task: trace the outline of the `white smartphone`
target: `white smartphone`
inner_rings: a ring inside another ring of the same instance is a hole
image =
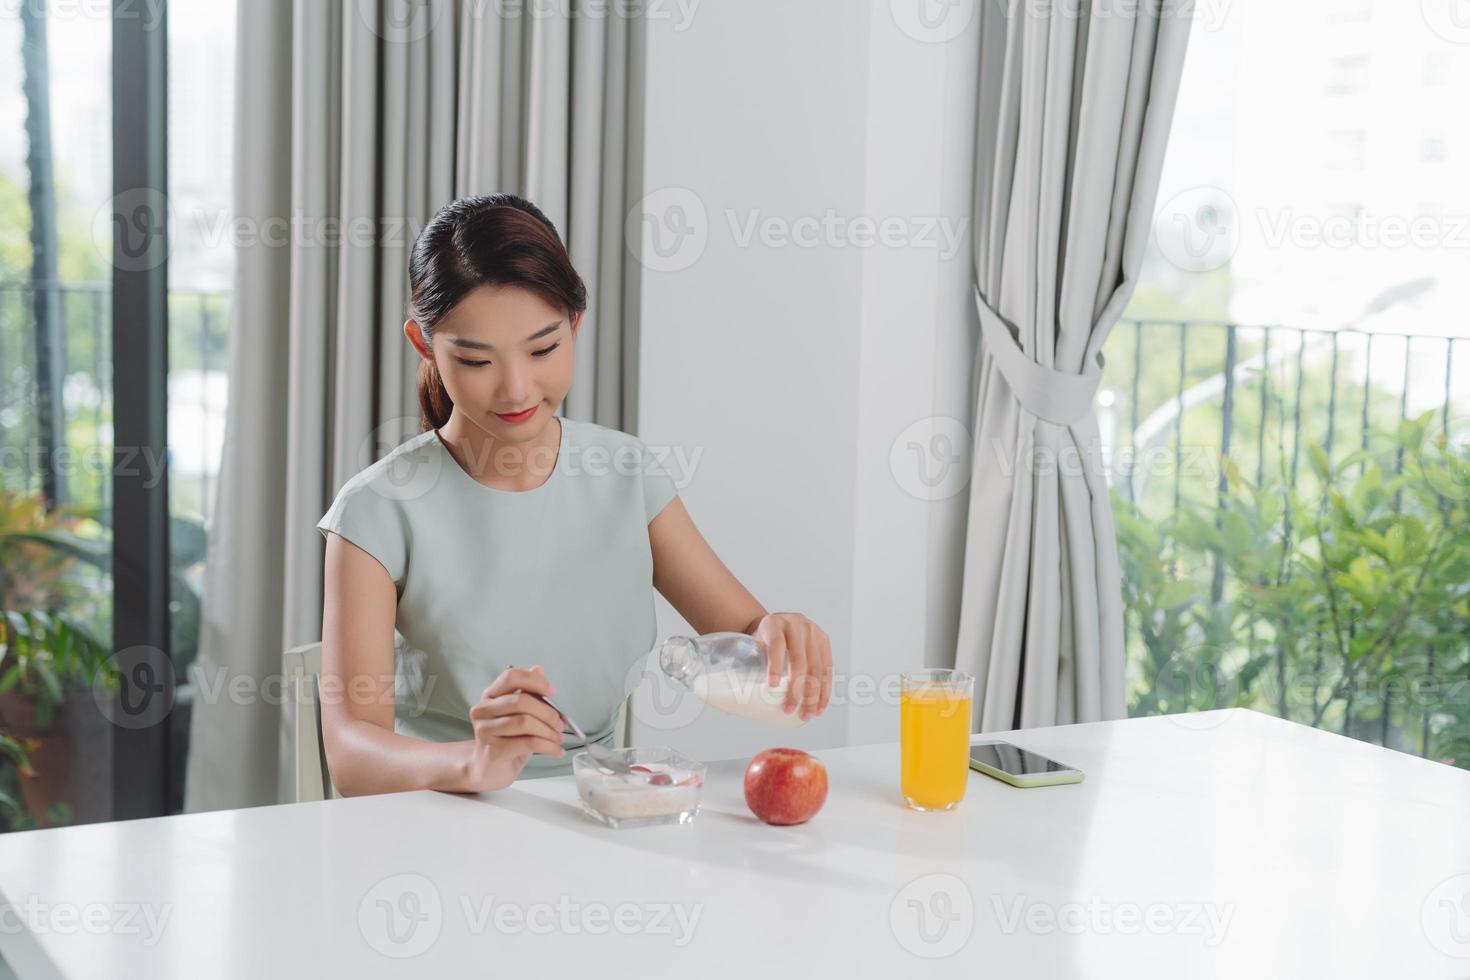
[[[1035,787],[1080,782],[1083,778],[1083,771],[1003,741],[997,740],[970,745],[970,767],[976,770],[1018,787]]]

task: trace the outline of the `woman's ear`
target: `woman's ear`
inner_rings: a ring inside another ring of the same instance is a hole
[[[571,318],[570,329],[572,339],[575,340],[583,318],[585,314],[585,310],[577,313]]]
[[[432,362],[432,354],[424,344],[422,333],[416,320],[410,319],[404,323],[404,333],[406,338],[421,357]]]

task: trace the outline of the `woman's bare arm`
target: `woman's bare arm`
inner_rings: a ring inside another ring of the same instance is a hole
[[[733,631],[753,634],[768,650],[768,681],[774,684],[789,664],[791,678],[785,707],[788,712],[800,712],[803,719],[822,713],[830,702],[833,685],[833,662],[828,635],[805,615],[785,612],[768,613],[722,562],[694,524],[677,494],[649,524],[650,545],[654,562],[653,584],[698,633]]]
[[[696,527],[679,497],[675,495],[648,526],[653,562],[653,585],[699,634],[721,631],[751,632],[766,614],[765,609],[722,562]]]
[[[344,797],[422,789],[467,791],[466,777],[475,741],[469,740],[441,744],[394,733],[394,631],[397,591],[386,569],[371,555],[334,533],[329,533],[326,548],[322,647],[321,708],[324,745],[332,783]]]

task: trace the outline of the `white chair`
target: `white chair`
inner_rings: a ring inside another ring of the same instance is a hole
[[[291,729],[293,745],[295,802],[304,802],[340,798],[330,780],[321,733],[319,676],[321,671],[321,644],[317,642],[286,650],[283,655],[283,675],[295,709],[295,717]]]
[[[330,780],[321,731],[320,698],[321,644],[317,642],[286,650],[283,654],[283,675],[295,709],[295,717],[290,729],[295,770],[294,777],[295,803],[341,798]],[[633,715],[631,693],[619,706],[614,722],[613,743],[615,748],[627,747],[631,742]]]

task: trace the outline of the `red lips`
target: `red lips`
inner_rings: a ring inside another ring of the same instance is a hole
[[[516,423],[523,422],[529,419],[537,412],[538,405],[519,413],[509,414],[495,413],[500,420],[510,423]]]

